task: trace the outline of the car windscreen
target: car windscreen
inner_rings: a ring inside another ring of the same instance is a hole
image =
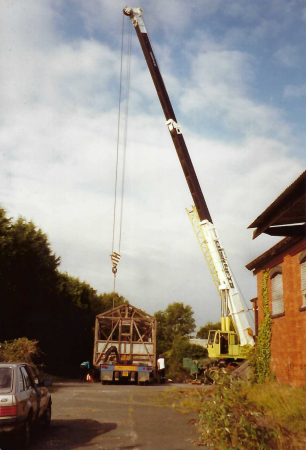
[[[0,367],[0,394],[9,392],[12,390],[12,386],[13,372],[11,367]]]

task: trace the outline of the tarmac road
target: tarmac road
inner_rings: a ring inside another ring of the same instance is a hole
[[[51,426],[47,433],[38,430],[34,435],[30,450],[78,450],[82,449],[91,450],[196,450],[196,445],[191,441],[197,441],[198,435],[195,426],[190,423],[191,419],[197,417],[180,413],[171,408],[162,407],[152,403],[152,394],[164,391],[170,385],[151,385],[147,386],[127,385],[101,385],[101,383],[84,383],[71,382],[67,383],[56,383],[54,387],[59,388],[52,395],[53,406]]]

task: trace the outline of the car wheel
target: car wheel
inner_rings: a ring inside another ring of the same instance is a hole
[[[43,416],[43,424],[44,428],[48,428],[50,426],[51,418],[51,404],[49,404],[48,407]]]

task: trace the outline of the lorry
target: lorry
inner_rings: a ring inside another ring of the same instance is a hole
[[[128,303],[125,303],[121,305],[96,316],[95,325],[94,347],[93,360],[93,367],[99,372],[101,383],[103,384],[122,381],[139,383],[138,385],[146,384],[153,380],[156,368],[156,319],[152,316]]]
[[[242,359],[246,358],[249,350],[254,346],[253,333],[244,310],[239,292],[228,262],[225,251],[221,243],[206,202],[192,162],[183,136],[182,129],[176,118],[151,44],[143,18],[143,10],[139,7],[125,7],[122,12],[130,18],[133,24],[165,116],[167,126],[169,131],[195,205],[191,211],[187,211],[197,237],[221,299],[221,330],[210,331],[208,339],[208,353],[211,358],[234,359]]]

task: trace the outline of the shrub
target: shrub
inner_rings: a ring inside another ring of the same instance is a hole
[[[204,398],[199,416],[199,422],[201,434],[201,440],[205,445],[214,446],[220,450],[231,449],[254,449],[267,450],[271,448],[271,444],[276,438],[276,432],[273,426],[266,420],[263,409],[259,407],[256,403],[250,400],[239,384],[233,382],[232,376],[224,372],[223,379],[219,374],[219,379],[214,391]]]
[[[166,365],[166,369],[167,377],[177,381],[182,381],[186,380],[190,378],[190,373],[188,369],[183,368],[182,362],[184,357],[189,357],[193,359],[198,359],[203,358],[207,356],[207,349],[199,345],[191,344],[189,338],[186,336],[177,336],[174,340],[172,344],[172,348],[167,352],[165,352]]]
[[[34,365],[33,360],[40,355],[40,351],[38,347],[38,341],[33,340],[29,340],[25,337],[17,339],[10,341],[5,341],[4,343],[0,343],[0,362],[24,362]]]

